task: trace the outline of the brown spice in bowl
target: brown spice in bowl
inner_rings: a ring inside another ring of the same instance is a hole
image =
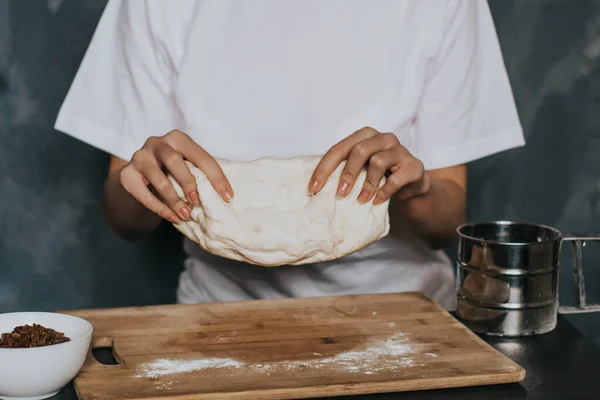
[[[33,325],[16,326],[11,333],[4,333],[0,335],[0,348],[26,348],[48,346],[62,343],[70,341],[70,338],[66,337],[63,333],[34,323]]]

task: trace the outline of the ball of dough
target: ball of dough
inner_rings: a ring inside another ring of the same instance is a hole
[[[337,187],[344,163],[338,167],[318,194],[312,196],[307,189],[313,172],[322,156],[307,156],[291,158],[268,157],[248,162],[237,162],[218,160],[234,191],[234,199],[229,203],[223,201],[203,173],[189,162],[188,166],[196,179],[201,205],[193,208],[191,213],[192,221],[185,221],[174,225],[177,229],[208,252],[218,256],[262,266],[298,265],[328,261],[343,257],[366,247],[389,233],[389,201],[376,206],[371,202],[361,205],[357,200],[366,176],[366,170],[362,171],[350,194],[345,198],[336,197]],[[185,195],[173,177],[169,176],[179,196],[185,200]]]

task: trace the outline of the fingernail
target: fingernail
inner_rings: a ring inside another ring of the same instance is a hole
[[[183,219],[188,220],[192,219],[191,218],[191,210],[187,207],[182,207],[179,213]]]
[[[344,197],[347,196],[348,193],[349,185],[347,182],[342,182],[340,186],[338,188],[337,194]]]
[[[178,224],[182,221],[175,215],[170,215],[172,216],[168,216],[167,219],[174,224]]]
[[[311,193],[316,193],[318,189],[319,185],[319,183],[316,179],[312,180],[309,186],[309,189]]]
[[[378,194],[377,194],[372,204],[377,205],[381,204],[386,201],[385,200],[384,197]]]
[[[199,205],[200,203],[200,201],[199,196],[197,191],[192,191],[189,193],[189,197],[193,204],[195,205]]]
[[[368,191],[364,189],[362,189],[358,197],[358,201],[361,203],[365,203],[370,199],[371,195],[372,194]]]
[[[230,191],[231,190],[225,189],[227,188],[223,188],[219,190],[220,197],[221,196],[226,202],[230,203],[233,197]]]

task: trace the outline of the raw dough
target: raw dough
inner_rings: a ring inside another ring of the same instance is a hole
[[[371,202],[361,205],[357,199],[366,176],[366,170],[362,171],[350,195],[342,199],[336,196],[337,187],[344,164],[340,165],[317,196],[308,193],[308,182],[322,156],[308,156],[285,159],[269,157],[249,162],[237,162],[218,160],[234,191],[234,198],[230,204],[221,199],[203,173],[192,164],[187,163],[192,173],[196,178],[202,205],[192,210],[192,221],[174,225],[178,230],[205,250],[215,255],[263,266],[297,265],[326,261],[342,257],[359,250],[387,235],[389,230],[388,202],[375,207]],[[179,196],[185,198],[182,190],[173,177],[169,176]]]

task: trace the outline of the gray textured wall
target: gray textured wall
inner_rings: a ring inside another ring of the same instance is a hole
[[[178,238],[163,230],[143,242],[132,245],[118,240],[104,222],[100,207],[101,192],[108,161],[107,155],[52,129],[56,114],[84,53],[106,1],[14,0],[0,0],[0,311],[31,309],[53,309],[172,302],[181,262]],[[161,250],[166,242],[166,251]]]
[[[180,239],[172,229],[162,229],[141,243],[127,244],[114,237],[103,220],[100,208],[101,191],[108,160],[107,155],[53,130],[52,124],[104,6],[105,0],[0,0],[0,311],[92,307],[172,302],[181,262]],[[496,155],[471,164],[469,176],[469,219],[516,219],[547,223],[566,231],[600,231],[600,111],[600,0],[490,0],[506,61],[528,142],[525,148]],[[599,246],[589,246],[586,255],[588,287],[592,300],[600,301],[600,250]],[[565,303],[572,303],[570,256],[566,248],[561,276],[561,294]],[[575,320],[591,336],[600,335],[591,318]]]

